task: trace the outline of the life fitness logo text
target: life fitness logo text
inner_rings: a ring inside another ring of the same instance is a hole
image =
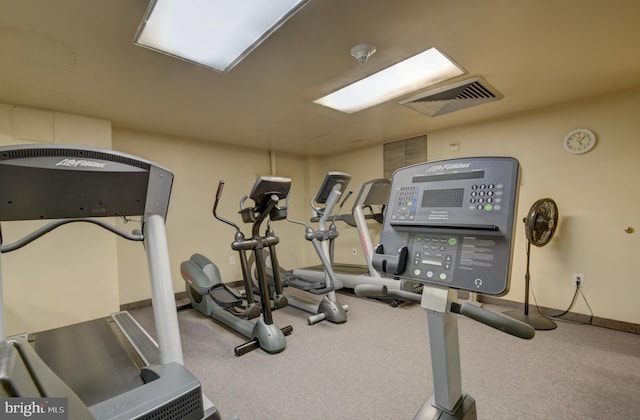
[[[429,168],[426,172],[437,172],[449,170],[462,169],[466,169],[470,167],[472,163],[450,163],[452,164],[447,164],[435,165]]]
[[[103,168],[107,165],[107,164],[94,161],[85,160],[69,159],[64,159],[56,164],[56,166],[77,167]]]

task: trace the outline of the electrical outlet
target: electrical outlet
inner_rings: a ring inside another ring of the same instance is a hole
[[[235,256],[230,256],[229,259],[229,264],[231,265],[235,265],[236,261],[235,263]]]
[[[355,255],[353,256],[357,255],[357,250],[358,249],[354,248],[352,250],[352,255]]]
[[[572,283],[574,286],[578,286],[578,284],[580,288],[584,287],[585,276],[581,273],[573,273],[572,278]]]

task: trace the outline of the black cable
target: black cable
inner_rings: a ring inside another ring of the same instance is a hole
[[[587,300],[582,291],[583,290],[579,290],[579,291],[582,296],[584,301],[588,308],[590,312],[590,316],[588,324],[591,325],[593,324],[593,316],[594,318],[593,312]]]
[[[533,296],[536,307],[537,312],[542,315],[544,316],[551,317],[560,317],[565,315],[568,314],[574,305],[576,301],[579,290],[578,284],[577,286],[576,284],[576,289],[574,293],[574,295],[570,304],[568,308],[564,311],[559,314],[553,315],[547,315],[543,313],[540,309],[538,305],[537,300],[533,291],[533,288],[530,289]]]
[[[576,289],[574,295],[570,304],[568,308],[564,311],[559,314],[553,315],[547,315],[542,312],[537,304],[537,300],[534,293],[531,287],[531,292],[533,296],[536,307],[537,312],[542,315],[552,318],[558,318],[568,314],[574,305],[578,296],[578,292],[582,296],[584,301],[588,308],[590,313],[589,321],[585,323],[579,323],[586,325],[593,325],[593,317],[594,317],[592,309],[589,304],[586,298],[580,289],[579,285],[576,285]],[[567,320],[561,319],[562,321],[571,322]]]

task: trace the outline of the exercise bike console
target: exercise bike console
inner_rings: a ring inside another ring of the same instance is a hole
[[[401,169],[395,173],[380,243],[373,258],[374,267],[424,283],[430,283],[473,292],[500,295],[507,294],[510,266],[519,169],[518,162],[512,158],[491,158],[483,157],[450,160],[417,165]]]

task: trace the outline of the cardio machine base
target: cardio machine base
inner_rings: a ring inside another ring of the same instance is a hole
[[[334,264],[334,271],[336,275],[336,290],[347,292],[352,291],[359,285],[371,285],[384,286],[390,290],[399,290],[410,293],[415,293],[419,298],[422,288],[422,284],[408,280],[391,277],[374,276],[370,275],[365,266],[350,265],[344,264],[338,265]],[[313,266],[294,270],[293,274],[308,281],[324,281],[325,274],[321,266]],[[397,307],[402,306],[411,302],[406,300],[394,298],[375,298],[386,303],[393,307]]]
[[[261,349],[268,353],[273,354],[283,351],[286,346],[286,341],[285,336],[292,331],[292,327],[280,329],[275,323],[270,324],[266,324],[263,318],[261,316],[255,323],[252,335],[252,339],[257,341]]]
[[[287,326],[281,329],[275,323],[270,325],[265,323],[262,316],[253,321],[237,316],[214,301],[209,295],[201,296],[201,299],[196,299],[197,295],[187,286],[187,293],[194,309],[236,332],[250,340],[250,341],[235,348],[234,351],[237,356],[243,355],[249,351],[259,348],[270,354],[274,354],[282,352],[286,346],[286,340],[285,336],[290,334],[294,328]]]
[[[461,403],[459,404],[454,412],[448,412],[435,406],[435,400],[433,393],[425,402],[414,418],[414,420],[477,420],[477,414],[475,400],[467,394],[463,394]]]
[[[338,324],[346,323],[347,319],[347,315],[348,305],[341,305],[337,302],[331,300],[325,295],[320,302],[311,301],[297,296],[287,295],[288,305],[312,314],[307,320],[308,324],[312,325],[325,320]]]
[[[312,325],[325,320],[338,324],[346,323],[347,318],[348,305],[341,305],[335,299],[335,292],[333,292],[333,288],[327,287],[321,290],[317,287],[324,287],[325,282],[324,278],[311,281],[298,277],[287,271],[281,269],[279,273],[287,287],[314,295],[325,294],[320,302],[288,293],[278,295],[275,291],[273,269],[271,265],[270,254],[268,250],[262,250],[262,257],[265,262],[266,274],[268,278],[269,296],[270,294],[274,308],[279,309],[285,306],[291,306],[312,314],[307,320],[308,324]],[[250,271],[254,284],[256,283],[255,260],[252,256],[249,260]],[[305,284],[310,287],[300,287]],[[333,300],[328,296],[333,295]]]
[[[66,398],[73,404],[70,418],[86,418],[79,414],[88,409],[94,419],[113,419],[124,409],[128,418],[161,417],[163,413],[179,413],[180,418],[200,419],[205,418],[220,419],[219,413],[205,412],[190,408],[200,406],[205,410],[200,384],[184,367],[175,362],[162,365],[157,344],[127,311],[122,311],[105,317],[31,334],[11,337],[6,342],[5,350],[12,349],[23,362],[19,364],[27,375],[13,378],[19,370],[11,369],[0,374],[10,385],[14,378],[21,385],[16,388],[9,385],[9,390],[19,389],[20,395],[11,394],[3,396],[35,397],[40,396]],[[25,385],[26,378],[34,383],[33,394],[28,391],[30,387]],[[68,366],[80,366],[69,370]]]

